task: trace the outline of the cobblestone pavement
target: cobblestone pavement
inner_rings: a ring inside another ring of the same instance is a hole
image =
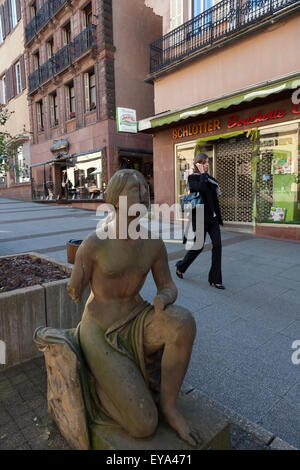
[[[47,408],[47,397],[46,370],[43,356],[0,372],[0,450],[71,450],[48,413]],[[231,450],[267,450],[271,448],[264,436],[258,437],[244,425],[237,425],[235,418],[231,424]],[[270,439],[269,434],[266,439]]]

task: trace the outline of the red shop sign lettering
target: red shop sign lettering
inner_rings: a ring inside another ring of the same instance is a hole
[[[297,104],[294,104],[293,107],[292,111],[295,115],[296,114],[300,113],[300,106],[298,110],[298,107],[300,103]]]
[[[240,120],[238,115],[234,115],[229,118],[227,127],[230,129],[235,127],[239,127],[273,119],[278,119],[283,117],[287,114],[285,110],[284,109],[280,109],[280,110],[275,109],[275,110],[271,112],[263,113],[260,111],[256,114],[250,117],[243,119]]]

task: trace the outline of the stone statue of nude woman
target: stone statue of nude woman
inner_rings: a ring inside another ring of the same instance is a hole
[[[135,438],[144,438],[152,435],[158,426],[158,408],[167,422],[189,445],[197,445],[197,434],[189,425],[176,407],[176,400],[188,366],[196,331],[194,318],[186,308],[173,305],[177,296],[177,289],[170,275],[166,250],[163,241],[158,239],[120,239],[118,230],[120,214],[119,207],[119,196],[127,196],[128,207],[136,203],[147,204],[148,196],[147,184],[140,172],[133,170],[120,170],[111,178],[106,193],[106,202],[115,206],[115,217],[106,223],[115,225],[116,231],[116,239],[101,239],[98,232],[91,233],[79,247],[68,288],[69,293],[75,302],[79,302],[86,287],[90,282],[91,293],[87,301],[80,326],[80,345],[89,370],[93,377],[97,394],[104,412]],[[158,294],[154,297],[154,307],[142,299],[139,293],[151,268]],[[158,365],[160,380],[155,382],[154,373]],[[155,391],[159,391],[159,402],[157,406],[154,400]],[[126,224],[133,219],[126,215]]]

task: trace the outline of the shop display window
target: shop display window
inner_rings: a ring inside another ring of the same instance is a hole
[[[264,129],[260,130],[260,145],[259,158],[257,170],[257,206],[258,222],[283,223],[300,223],[300,201],[299,178],[300,174],[299,157],[299,123],[294,123],[272,128]]]
[[[180,197],[184,195],[186,188],[188,180],[188,176],[193,173],[194,163],[194,148],[197,142],[188,142],[190,143],[181,144],[176,146],[176,202],[178,205],[180,201]],[[213,145],[204,145],[201,151],[209,156],[209,173],[213,176]],[[178,214],[179,218],[182,215]]]
[[[36,166],[31,168],[32,176],[32,195],[34,200],[47,200],[70,199],[75,200],[103,199],[103,194],[104,186],[102,180],[102,153],[100,151],[91,154],[76,156],[64,159],[60,159]]]

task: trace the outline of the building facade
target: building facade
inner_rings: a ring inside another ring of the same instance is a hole
[[[18,153],[15,158],[14,169],[8,172],[0,174],[0,195],[8,197],[24,199],[30,200],[31,196],[30,175],[30,149],[29,134],[30,126],[28,102],[24,53],[24,14],[21,0],[4,0],[0,2],[0,104],[6,108],[9,113],[13,113],[8,120],[5,126],[1,128],[13,136],[23,134],[24,138],[19,138],[19,144]],[[25,127],[26,133],[23,132]]]
[[[139,122],[139,130],[154,135],[154,187],[156,202],[172,204],[178,202],[185,189],[189,172],[193,169],[194,148],[196,141],[209,157],[211,173],[220,181],[222,193],[220,200],[223,216],[226,222],[254,225],[257,233],[300,239],[300,163],[299,159],[300,87],[300,52],[297,46],[297,38],[300,25],[300,2],[293,0],[221,0],[215,4],[212,0],[173,0],[165,3],[163,35],[150,45],[150,70],[146,80],[154,83],[155,97],[155,114]],[[154,10],[162,8],[160,2],[148,0]],[[247,131],[256,130],[257,143],[252,141]],[[171,182],[167,187],[162,183],[167,179]],[[260,147],[255,155],[255,143]]]
[[[26,2],[25,17],[25,33],[26,61],[28,72],[28,91],[32,135],[31,158],[32,194],[35,200],[69,199],[75,202],[89,203],[101,199],[107,182],[118,168],[137,168],[150,179],[153,171],[152,136],[135,132],[121,132],[116,123],[116,110],[127,111],[134,110],[139,120],[153,113],[153,86],[144,81],[149,65],[148,46],[162,31],[162,19],[142,0],[71,0],[37,1]]]

